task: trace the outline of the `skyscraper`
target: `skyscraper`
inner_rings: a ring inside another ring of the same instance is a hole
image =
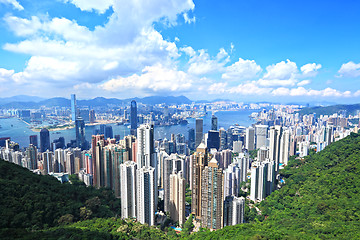
[[[142,224],[146,223],[151,226],[155,224],[155,212],[157,205],[157,191],[156,184],[155,169],[152,167],[145,167],[147,166],[137,169],[137,189],[136,187],[137,193],[137,220]]]
[[[216,131],[217,131],[218,125],[218,121],[217,117],[213,114],[211,120],[211,130]]]
[[[149,167],[150,166],[154,168],[158,167],[157,166],[157,157],[154,146],[154,126],[152,125],[146,124],[142,124],[137,130],[137,159],[138,168],[141,168],[145,166]]]
[[[112,126],[106,126],[105,129],[104,136],[105,134],[105,139],[109,139],[108,138],[112,139],[113,137],[113,131]]]
[[[30,144],[31,144],[36,147],[38,147],[38,140],[37,135],[31,135],[29,138]]]
[[[188,131],[188,145],[191,150],[195,149],[195,132],[194,128],[190,128]]]
[[[131,124],[131,135],[136,135],[137,123],[137,105],[135,100],[132,100],[131,103],[131,111],[130,115],[131,114],[130,118]]]
[[[84,120],[80,117],[77,117],[75,121],[76,139],[76,147],[78,147],[82,149],[83,151],[85,148],[85,124]]]
[[[207,148],[209,149],[216,148],[214,149],[219,150],[220,146],[220,139],[219,132],[214,130],[210,130],[207,135],[206,144]]]
[[[94,123],[96,119],[95,111],[94,110],[90,110],[89,113],[89,121],[90,123]]]
[[[46,128],[42,128],[44,129],[41,129],[40,134],[40,152],[45,152],[46,150],[50,150],[50,139],[49,132]]]
[[[178,222],[180,226],[181,225],[185,223],[185,188],[186,184],[185,180],[182,176],[182,175],[181,171],[176,174],[175,172],[170,175],[170,215],[171,219],[175,222]]]
[[[228,196],[225,198],[224,205],[224,227],[227,226],[238,225],[236,224],[244,223],[244,215],[245,199],[242,197],[239,198],[234,196]]]
[[[121,216],[123,219],[128,218],[136,218],[136,204],[137,200],[136,191],[136,171],[137,167],[136,163],[131,161],[128,161],[120,165],[121,179]]]
[[[77,115],[76,97],[76,95],[75,94],[71,94],[71,110],[72,122],[74,123],[76,121]]]
[[[214,157],[204,169],[201,178],[201,226],[214,230],[223,228],[223,173],[221,168],[218,168],[218,163]]]
[[[250,127],[246,129],[246,135],[245,148],[249,151],[251,151],[255,149],[255,132],[254,128]]]
[[[256,145],[256,149],[259,149],[261,147],[266,147],[267,143],[266,141],[267,139],[267,134],[268,126],[266,125],[256,125],[255,127]]]
[[[203,119],[199,118],[197,118],[196,121],[195,138],[195,147],[197,148],[200,144],[202,142],[203,136]]]
[[[38,168],[37,155],[37,151],[36,147],[31,144],[30,144],[26,151],[27,153],[27,157],[29,161],[29,168],[30,170],[34,170]]]

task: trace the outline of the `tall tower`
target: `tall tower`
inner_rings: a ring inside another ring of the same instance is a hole
[[[71,94],[71,110],[72,122],[74,123],[76,121],[77,115],[76,97],[76,95],[75,94]]]
[[[150,166],[155,168],[157,167],[157,163],[156,154],[154,146],[154,125],[144,124],[137,129],[137,156],[136,160],[138,165],[138,168],[141,168],[145,166],[149,167]]]
[[[121,216],[123,219],[128,218],[136,218],[136,204],[137,200],[136,191],[136,172],[137,166],[135,162],[132,161],[128,161],[120,165],[121,179]]]
[[[218,163],[214,157],[204,169],[201,178],[201,214],[201,222],[202,226],[214,230],[223,228],[223,173],[221,168],[218,168]]]
[[[137,123],[137,105],[135,100],[132,100],[131,103],[131,114],[130,118],[131,122],[131,135],[136,135]]]
[[[255,149],[255,132],[254,128],[250,127],[246,129],[246,135],[245,148],[249,151],[251,151]]]
[[[203,119],[199,118],[197,118],[196,121],[195,138],[195,147],[197,148],[200,144],[202,140],[203,136]]]
[[[77,117],[75,121],[76,139],[76,146],[84,150],[85,144],[85,124],[84,120],[80,117]]]
[[[40,134],[40,152],[45,152],[46,150],[50,150],[50,139],[49,132],[46,128],[42,128],[44,129],[41,129]]]
[[[261,147],[266,147],[267,132],[268,126],[266,125],[256,125],[255,127],[256,145],[256,149],[259,149]]]
[[[184,178],[183,179],[182,174],[183,173],[179,172],[176,174],[175,172],[170,175],[170,216],[173,221],[177,222],[181,225],[185,223],[185,188],[186,182]]]
[[[213,114],[211,120],[211,130],[216,131],[217,131],[218,125],[218,121],[217,117]]]
[[[239,198],[234,196],[228,196],[225,198],[224,205],[224,227],[227,226],[236,225],[242,223],[244,223],[244,215],[245,199],[242,197]]]

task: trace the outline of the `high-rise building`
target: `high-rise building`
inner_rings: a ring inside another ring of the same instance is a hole
[[[224,195],[223,193],[224,199],[228,196],[238,196],[240,185],[240,169],[236,163],[231,163],[223,172],[224,178],[223,182],[224,190]]]
[[[256,125],[255,128],[256,144],[256,148],[259,149],[261,147],[266,147],[267,145],[267,134],[268,126],[266,125]]]
[[[56,173],[65,172],[65,151],[62,149],[56,149],[55,152],[54,160],[53,165],[53,172]]]
[[[157,155],[155,151],[154,144],[154,127],[153,125],[145,124],[141,124],[137,130],[137,150],[136,148],[137,155],[137,159],[138,168],[142,168],[144,166],[150,166],[154,168],[158,167],[157,166]]]
[[[121,196],[121,216],[123,219],[130,218],[136,218],[136,211],[137,213],[136,206],[137,199],[136,192],[136,173],[137,167],[136,163],[131,161],[128,161],[120,165],[121,179],[121,192],[120,190]]]
[[[105,131],[104,133],[105,139],[109,139],[108,138],[112,139],[113,137],[113,131],[112,126],[107,126],[105,127]]]
[[[66,172],[69,174],[74,174],[75,172],[75,160],[73,152],[69,151],[66,154]]]
[[[173,221],[179,223],[179,225],[183,225],[185,222],[185,192],[186,182],[184,178],[183,177],[181,172],[175,173],[175,172],[170,175],[170,207],[170,216]]]
[[[30,144],[31,144],[36,147],[38,147],[38,140],[37,135],[31,135],[29,138]]]
[[[151,225],[155,225],[155,212],[157,205],[157,192],[156,183],[155,168],[145,166],[136,170],[137,174],[137,188],[136,186],[137,194],[137,219],[140,223],[144,224],[146,223],[151,226]]]
[[[264,200],[266,196],[270,195],[270,194],[275,188],[275,162],[273,161],[267,161],[263,162],[254,162],[251,169],[251,184],[250,199],[254,201],[260,201]]]
[[[53,153],[48,150],[47,151],[42,153],[43,167],[43,171],[44,175],[49,174],[47,173],[53,172]]]
[[[131,135],[135,135],[136,137],[137,121],[137,105],[135,100],[132,100],[131,102],[130,119],[131,123],[130,127],[131,125]]]
[[[273,126],[275,127],[271,127],[269,133],[269,141],[270,139],[269,146],[269,158],[271,161],[275,161],[275,170],[278,171],[280,156],[280,140],[282,136],[282,127],[280,126]]]
[[[228,196],[225,198],[224,205],[224,227],[226,226],[230,226],[239,224],[244,223],[244,217],[245,199],[242,197]]]
[[[201,217],[201,205],[202,203],[201,198],[202,200],[201,186],[202,182],[201,182],[203,171],[203,170],[208,164],[208,154],[206,146],[202,143],[201,143],[192,157],[191,175],[191,180],[192,198],[191,211],[195,216],[198,219],[202,218]]]
[[[246,135],[245,148],[249,151],[251,151],[255,149],[255,129],[251,127],[250,127],[246,129]]]
[[[44,128],[42,130],[41,128],[40,135],[40,152],[45,152],[46,150],[50,150],[50,137],[48,129]]]
[[[27,158],[29,159],[29,166],[28,166],[30,170],[34,170],[38,169],[37,152],[37,150],[35,146],[31,144],[30,144],[26,151]]]
[[[196,119],[195,137],[195,147],[197,148],[200,144],[202,142],[203,136],[203,119],[199,118]]]
[[[93,167],[92,165],[93,173],[93,182],[94,186],[99,187],[101,186],[101,175],[100,175],[103,170],[103,159],[102,148],[105,144],[104,139],[104,135],[93,135],[92,138],[92,161]]]
[[[91,123],[95,123],[96,119],[95,110],[90,110],[89,113],[89,122]]]
[[[223,173],[221,168],[218,168],[218,163],[214,157],[209,163],[203,170],[201,178],[201,226],[214,230],[223,228]]]
[[[77,115],[76,97],[76,95],[75,94],[71,94],[71,112],[72,122],[74,123],[76,121]]]
[[[76,147],[80,148],[84,150],[86,146],[85,141],[85,124],[84,120],[80,117],[76,118],[75,122],[76,140]]]
[[[287,165],[288,163],[289,156],[290,152],[290,134],[289,130],[284,130],[282,135],[281,138],[280,143],[280,147],[279,162],[284,164]]]
[[[207,148],[210,149],[215,148],[213,149],[219,150],[220,148],[220,140],[219,133],[218,131],[210,130],[207,135],[206,144]]]
[[[195,149],[195,130],[192,128],[188,130],[188,145],[191,150]]]
[[[217,131],[218,125],[218,121],[217,117],[213,114],[211,120],[211,130],[216,131]]]

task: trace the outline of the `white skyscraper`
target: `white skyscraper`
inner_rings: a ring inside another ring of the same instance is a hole
[[[173,221],[177,222],[181,225],[185,223],[185,192],[186,182],[182,175],[181,171],[176,174],[174,171],[174,173],[170,175],[170,210],[170,216]]]
[[[240,170],[238,166],[238,163],[233,163],[228,166],[228,167],[223,173],[224,178],[223,182],[224,190],[224,200],[226,196],[237,196],[239,191],[240,181]]]
[[[156,185],[155,168],[151,167],[143,167],[137,170],[137,199],[137,220],[142,224],[146,223],[151,226],[155,224],[155,212],[157,205],[157,189]]]
[[[287,165],[288,163],[289,156],[290,150],[290,134],[289,130],[284,130],[282,135],[281,138],[280,143],[280,147],[279,162],[284,164]]]
[[[245,199],[242,197],[229,196],[225,198],[224,205],[224,227],[239,224],[244,223],[244,217]]]
[[[138,165],[138,168],[141,168],[145,166],[150,166],[154,168],[158,167],[157,166],[157,153],[155,152],[154,143],[154,129],[153,125],[145,124],[139,126],[137,130],[137,156],[136,161]]]
[[[256,143],[256,147],[257,149],[261,147],[266,147],[267,145],[267,134],[268,126],[266,125],[256,125],[255,128]]]
[[[246,137],[245,146],[248,151],[250,151],[255,149],[255,129],[251,127],[250,127],[246,129]]]
[[[258,201],[256,200],[262,201],[267,196],[274,190],[275,172],[275,170],[274,161],[266,161],[264,162],[254,162],[252,167],[251,170],[251,182],[250,199],[254,201]]]
[[[120,165],[121,187],[120,195],[121,199],[121,217],[125,219],[126,218],[136,218],[136,204],[137,200],[136,193],[136,173],[137,165],[135,162],[131,161],[126,161],[126,162]]]

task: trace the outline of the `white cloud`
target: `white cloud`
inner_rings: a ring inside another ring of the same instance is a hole
[[[351,61],[350,62],[342,64],[342,65],[339,71],[338,72],[340,75],[340,77],[348,77],[352,78],[359,77],[360,75],[360,63],[357,64]]]
[[[185,52],[188,56],[193,57],[196,53],[196,51],[190,46],[186,46],[188,47],[184,47],[180,48],[180,51]]]
[[[198,50],[195,55],[192,55],[189,61],[189,66],[188,71],[190,74],[199,75],[204,75],[223,71],[224,67],[224,65],[230,61],[230,59],[228,54],[222,47],[215,58],[210,57],[206,50],[202,49]]]
[[[23,6],[17,1],[15,0],[0,0],[0,3],[8,4],[13,6],[13,8],[22,11],[20,10],[24,10]]]
[[[292,78],[294,78],[297,73],[298,73],[298,69],[295,62],[291,62],[289,59],[285,62],[286,61],[282,61],[276,64],[271,65],[267,67],[266,68],[267,72],[264,75],[264,79],[268,79],[273,80],[271,79],[282,80],[286,80]]]
[[[297,86],[301,87],[302,86],[304,86],[309,84],[312,82],[309,80],[303,80],[299,82],[298,81]]]
[[[0,68],[0,82],[9,82],[7,81],[11,80],[12,77],[14,73],[14,70],[9,70],[2,68]]]
[[[256,64],[257,63],[253,60],[245,60],[241,58],[239,58],[239,60],[233,64],[227,67],[226,68],[225,73],[222,74],[222,78],[228,80],[236,80],[251,79],[256,77],[262,70],[260,66]]]
[[[196,19],[196,17],[194,16],[191,18],[189,17],[187,12],[186,12],[184,13],[183,14],[183,15],[185,23],[192,24],[190,23],[195,23]]]
[[[270,93],[274,96],[290,96],[297,97],[301,96],[314,97],[350,97],[352,96],[350,91],[348,91],[342,92],[335,89],[329,88],[328,88],[321,90],[305,89],[304,87],[290,88],[292,89],[281,87],[276,89],[275,89]]]
[[[228,89],[228,92],[233,94],[252,95],[260,95],[267,94],[271,92],[272,88],[262,88],[257,85],[256,82],[246,82],[248,83],[239,84],[238,86],[232,87]]]
[[[208,91],[211,94],[223,94],[225,92],[227,85],[227,83],[221,82],[219,83],[215,83],[209,86]]]
[[[320,64],[313,63],[309,63],[304,65],[300,69],[304,77],[313,77],[317,75],[319,69],[321,69],[322,65]]]
[[[129,90],[143,90],[149,92],[170,92],[187,90],[192,87],[192,81],[191,77],[187,74],[185,72],[167,68],[160,64],[158,65],[145,67],[143,70],[141,75],[135,74],[128,77],[118,77],[110,80],[99,86],[106,91],[119,92],[123,92]]]
[[[274,79],[270,80],[266,79],[259,79],[257,82],[258,85],[264,87],[268,87],[285,86],[294,86],[296,84],[297,80],[293,79],[279,80],[281,79]]]
[[[77,7],[83,11],[96,11],[101,14],[102,14],[113,5],[114,1],[112,0],[100,0],[102,1],[96,0],[64,0],[65,3],[69,2],[73,4]]]

